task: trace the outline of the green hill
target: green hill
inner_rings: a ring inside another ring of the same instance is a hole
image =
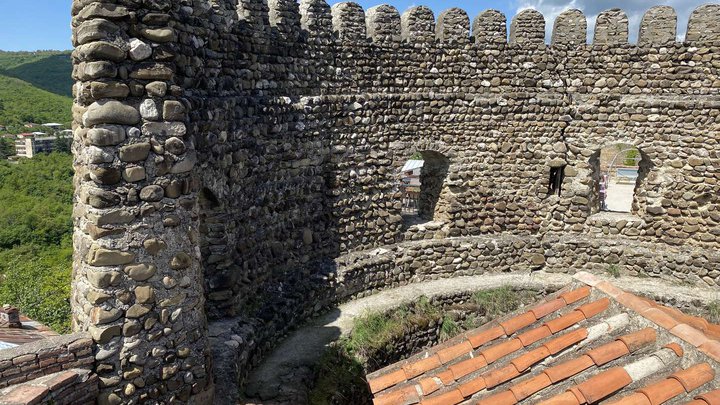
[[[6,52],[0,51],[0,126],[7,127],[7,132],[16,133],[27,131],[23,124],[27,122],[41,123],[56,122],[69,125],[72,119],[71,109],[72,105],[71,91],[73,82],[71,76],[72,66],[69,52],[48,51],[28,52]]]
[[[17,132],[23,130],[22,124],[26,122],[42,123],[51,122],[56,122],[69,125],[72,120],[72,98],[59,95],[37,88],[26,82],[6,76],[0,75],[0,125],[8,127],[9,132]]]
[[[64,52],[52,51],[24,52],[6,52],[0,51],[0,75],[16,78],[31,84],[36,87],[52,93],[68,97],[72,97],[72,89],[73,81],[71,77],[72,69],[71,55],[69,51]]]

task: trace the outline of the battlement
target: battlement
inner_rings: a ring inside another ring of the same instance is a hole
[[[472,20],[463,9],[452,8],[442,12],[436,18],[432,10],[425,6],[413,7],[401,14],[394,6],[382,5],[365,10],[358,3],[348,2],[338,3],[331,8],[322,0],[302,0],[299,6],[294,0],[271,0],[266,3],[260,0],[241,0],[237,6],[239,20],[251,23],[254,28],[267,24],[278,28],[281,33],[287,34],[302,29],[311,37],[327,37],[329,32],[342,42],[365,42],[378,44],[404,42],[409,43],[421,43],[434,42],[465,45],[469,43],[491,46],[506,44],[521,46],[576,46],[587,45],[588,18],[579,10],[573,9],[564,12],[553,21],[549,21],[539,12],[531,9],[522,11],[511,20],[508,34],[507,17],[497,10],[488,10],[481,13]],[[678,22],[676,10],[668,6],[658,6],[647,10],[640,25],[637,46],[653,46],[670,44],[677,41]],[[599,14],[590,45],[617,46],[629,43],[629,22],[626,13],[619,9],[610,9]],[[689,18],[685,43],[703,43],[720,41],[720,5],[709,4],[698,7]],[[554,25],[550,38],[546,38],[546,23]]]

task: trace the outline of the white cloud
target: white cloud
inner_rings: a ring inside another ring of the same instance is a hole
[[[613,8],[621,8],[627,13],[630,24],[630,42],[636,42],[638,34],[640,23],[645,12],[653,6],[662,5],[672,6],[677,11],[678,17],[678,38],[683,40],[687,27],[689,16],[696,7],[707,3],[707,0],[627,0],[623,1],[617,0],[515,0],[518,12],[527,9],[535,9],[541,12],[545,16],[549,38],[556,17],[564,11],[570,9],[581,9],[588,19],[588,35],[592,40],[596,18],[600,12]]]

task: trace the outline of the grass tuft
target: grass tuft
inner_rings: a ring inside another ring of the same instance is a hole
[[[720,301],[715,301],[708,304],[706,308],[707,316],[707,320],[711,323],[716,324],[720,324]]]
[[[607,269],[607,273],[611,276],[615,278],[619,278],[621,275],[620,270],[618,266],[614,264],[611,264]]]
[[[473,297],[473,301],[484,311],[486,316],[495,317],[506,314],[517,309],[521,304],[521,296],[509,286],[505,286],[498,289],[478,292]]]
[[[460,326],[450,314],[448,314],[443,318],[440,330],[440,341],[445,341],[450,339],[458,335],[462,332],[462,328]]]

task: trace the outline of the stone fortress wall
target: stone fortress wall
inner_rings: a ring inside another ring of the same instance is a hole
[[[451,9],[435,18],[429,8],[415,7],[401,15],[390,5],[365,10],[351,2],[330,7],[322,0],[109,0],[73,0],[75,107],[76,226],[73,307],[75,330],[89,330],[97,344],[101,402],[115,404],[146,399],[202,403],[212,391],[212,359],[206,322],[236,317],[240,329],[252,331],[253,341],[240,345],[240,375],[290,329],[332,303],[414,281],[498,271],[564,271],[617,264],[630,273],[715,285],[719,282],[720,209],[720,125],[720,5],[702,6],[692,14],[684,43],[676,42],[677,18],[670,7],[655,7],[644,16],[637,45],[628,43],[628,19],[619,9],[600,14],[592,42],[587,44],[587,22],[579,11],[568,11],[555,20],[553,34],[546,44],[544,18],[537,11],[523,11],[509,23],[498,11],[486,11],[472,21],[463,10]],[[598,157],[600,149],[618,142],[639,147],[643,157],[632,217],[598,216]],[[430,224],[410,226],[403,223],[395,172],[417,151],[430,161],[447,163]],[[548,190],[550,172],[560,170],[565,176],[560,194]]]

